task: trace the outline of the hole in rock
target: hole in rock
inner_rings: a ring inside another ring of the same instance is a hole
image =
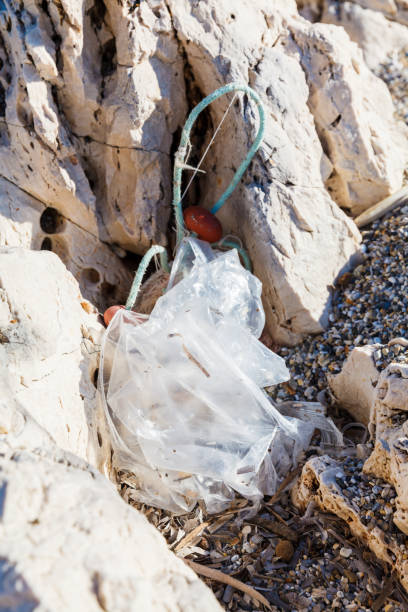
[[[57,209],[51,207],[47,207],[41,215],[40,220],[40,226],[43,232],[49,234],[54,234],[62,231],[64,224],[64,219]]]
[[[72,260],[72,255],[70,251],[69,245],[63,235],[54,234],[52,241],[52,249],[54,253],[58,255],[58,257],[62,260],[65,265],[68,265]]]
[[[47,250],[52,251],[52,242],[50,238],[47,237],[42,241],[40,249],[43,250]]]
[[[103,297],[108,300],[112,300],[115,296],[117,287],[106,281],[104,281],[101,285],[100,290],[102,297]]]
[[[98,443],[99,447],[102,447],[102,437],[100,432],[98,431],[97,430],[97,435]]]
[[[98,271],[96,269],[92,268],[85,268],[82,273],[82,279],[91,283],[95,284],[99,282],[100,280],[100,275]]]
[[[92,378],[93,383],[95,387],[96,389],[97,387],[97,383],[98,379],[99,369],[97,368],[94,372]],[[98,433],[98,440],[99,438],[99,431]]]
[[[3,117],[5,116],[6,110],[6,93],[4,88],[2,84],[0,82],[0,116]]]
[[[336,118],[331,124],[331,127],[336,127],[339,123],[342,117],[342,116],[340,113]]]
[[[93,5],[87,12],[90,18],[91,22],[95,28],[95,29],[100,30],[103,25],[106,12],[106,7],[102,0],[95,0]]]
[[[110,75],[115,72],[117,63],[116,58],[116,43],[114,37],[104,44],[102,48],[101,63],[101,73],[102,77],[106,77]]]

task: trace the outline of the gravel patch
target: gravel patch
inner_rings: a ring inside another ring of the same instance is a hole
[[[271,390],[272,397],[277,400],[295,400],[306,399],[312,401],[323,398],[319,393],[327,389],[327,373],[334,374],[340,372],[343,363],[353,348],[367,344],[387,345],[394,338],[407,336],[408,286],[408,204],[374,223],[362,232],[362,249],[364,260],[352,273],[347,273],[340,277],[333,291],[333,310],[330,316],[330,326],[328,330],[317,336],[307,338],[302,344],[292,348],[282,347],[277,351],[286,361],[288,367],[292,374],[290,381]],[[400,356],[404,359],[405,350],[403,346],[396,344],[390,346],[378,346],[382,356],[377,365],[382,368],[385,364]]]

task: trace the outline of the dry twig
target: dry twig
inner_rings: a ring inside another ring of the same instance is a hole
[[[218,570],[211,568],[205,566],[186,559],[184,559],[185,563],[188,565],[198,574],[219,582],[226,584],[249,595],[253,599],[259,602],[269,610],[272,610],[271,606],[267,599],[253,588],[245,584],[239,580],[228,575]]]

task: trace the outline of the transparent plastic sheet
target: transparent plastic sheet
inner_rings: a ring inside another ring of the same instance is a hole
[[[178,513],[190,511],[199,500],[204,500],[208,512],[218,512],[228,506],[237,492],[257,503],[264,495],[272,495],[279,483],[294,466],[301,451],[307,448],[315,428],[312,415],[307,427],[300,419],[281,414],[261,388],[289,380],[289,374],[283,360],[258,341],[264,325],[264,313],[261,301],[261,282],[241,266],[236,250],[217,254],[207,244],[189,238],[182,243],[173,265],[168,290],[158,301],[148,320],[140,324],[139,315],[122,309],[116,314],[106,332],[102,348],[99,389],[112,435],[113,463],[116,470],[135,474],[138,484],[135,496],[142,502]]]
[[[344,446],[343,436],[330,417],[325,416],[326,411],[323,405],[319,402],[288,401],[275,405],[279,412],[289,418],[301,419],[303,426],[311,431],[312,436],[315,430],[320,431],[320,447],[323,451],[327,449],[339,448]]]

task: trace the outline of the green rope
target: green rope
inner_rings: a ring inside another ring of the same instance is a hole
[[[258,149],[262,141],[265,124],[265,115],[262,103],[257,93],[247,85],[238,83],[231,83],[218,89],[201,101],[191,112],[183,129],[179,147],[175,157],[173,184],[173,206],[175,214],[177,237],[177,243],[178,245],[184,236],[184,223],[181,199],[181,191],[182,173],[185,163],[189,142],[189,138],[192,127],[198,116],[208,105],[223,95],[233,91],[243,91],[256,103],[260,120],[258,132],[255,140],[248,152],[247,155],[237,170],[230,184],[210,211],[214,214],[222,207],[227,199],[232,193],[236,187],[254,155]]]
[[[252,265],[248,254],[244,248],[237,242],[233,240],[225,240],[225,239],[211,245],[221,249],[225,247],[233,249],[236,249],[241,257],[245,267],[248,271],[252,272]]]
[[[151,260],[155,255],[160,254],[160,262],[163,269],[168,272],[169,270],[167,252],[165,248],[161,246],[155,245],[150,248],[143,257],[136,272],[125,308],[128,310],[132,310],[136,301],[139,292],[143,277],[149,265]]]
[[[236,187],[254,155],[262,142],[265,124],[265,115],[262,103],[257,93],[247,85],[239,83],[231,83],[218,89],[201,101],[191,112],[183,129],[179,147],[175,157],[173,184],[173,205],[176,221],[177,245],[179,245],[184,236],[184,221],[181,200],[181,192],[182,172],[185,167],[185,163],[191,130],[199,114],[210,104],[221,96],[234,91],[244,91],[256,104],[259,115],[259,129],[255,140],[243,161],[235,173],[232,181],[211,210],[214,215],[224,204]],[[159,253],[161,266],[168,273],[169,267],[166,249],[161,246],[152,246],[144,256],[135,275],[125,308],[129,311],[134,307],[143,277],[153,256]],[[251,262],[245,249],[233,240],[222,240],[212,246],[220,247],[237,248],[247,270],[252,271]]]

